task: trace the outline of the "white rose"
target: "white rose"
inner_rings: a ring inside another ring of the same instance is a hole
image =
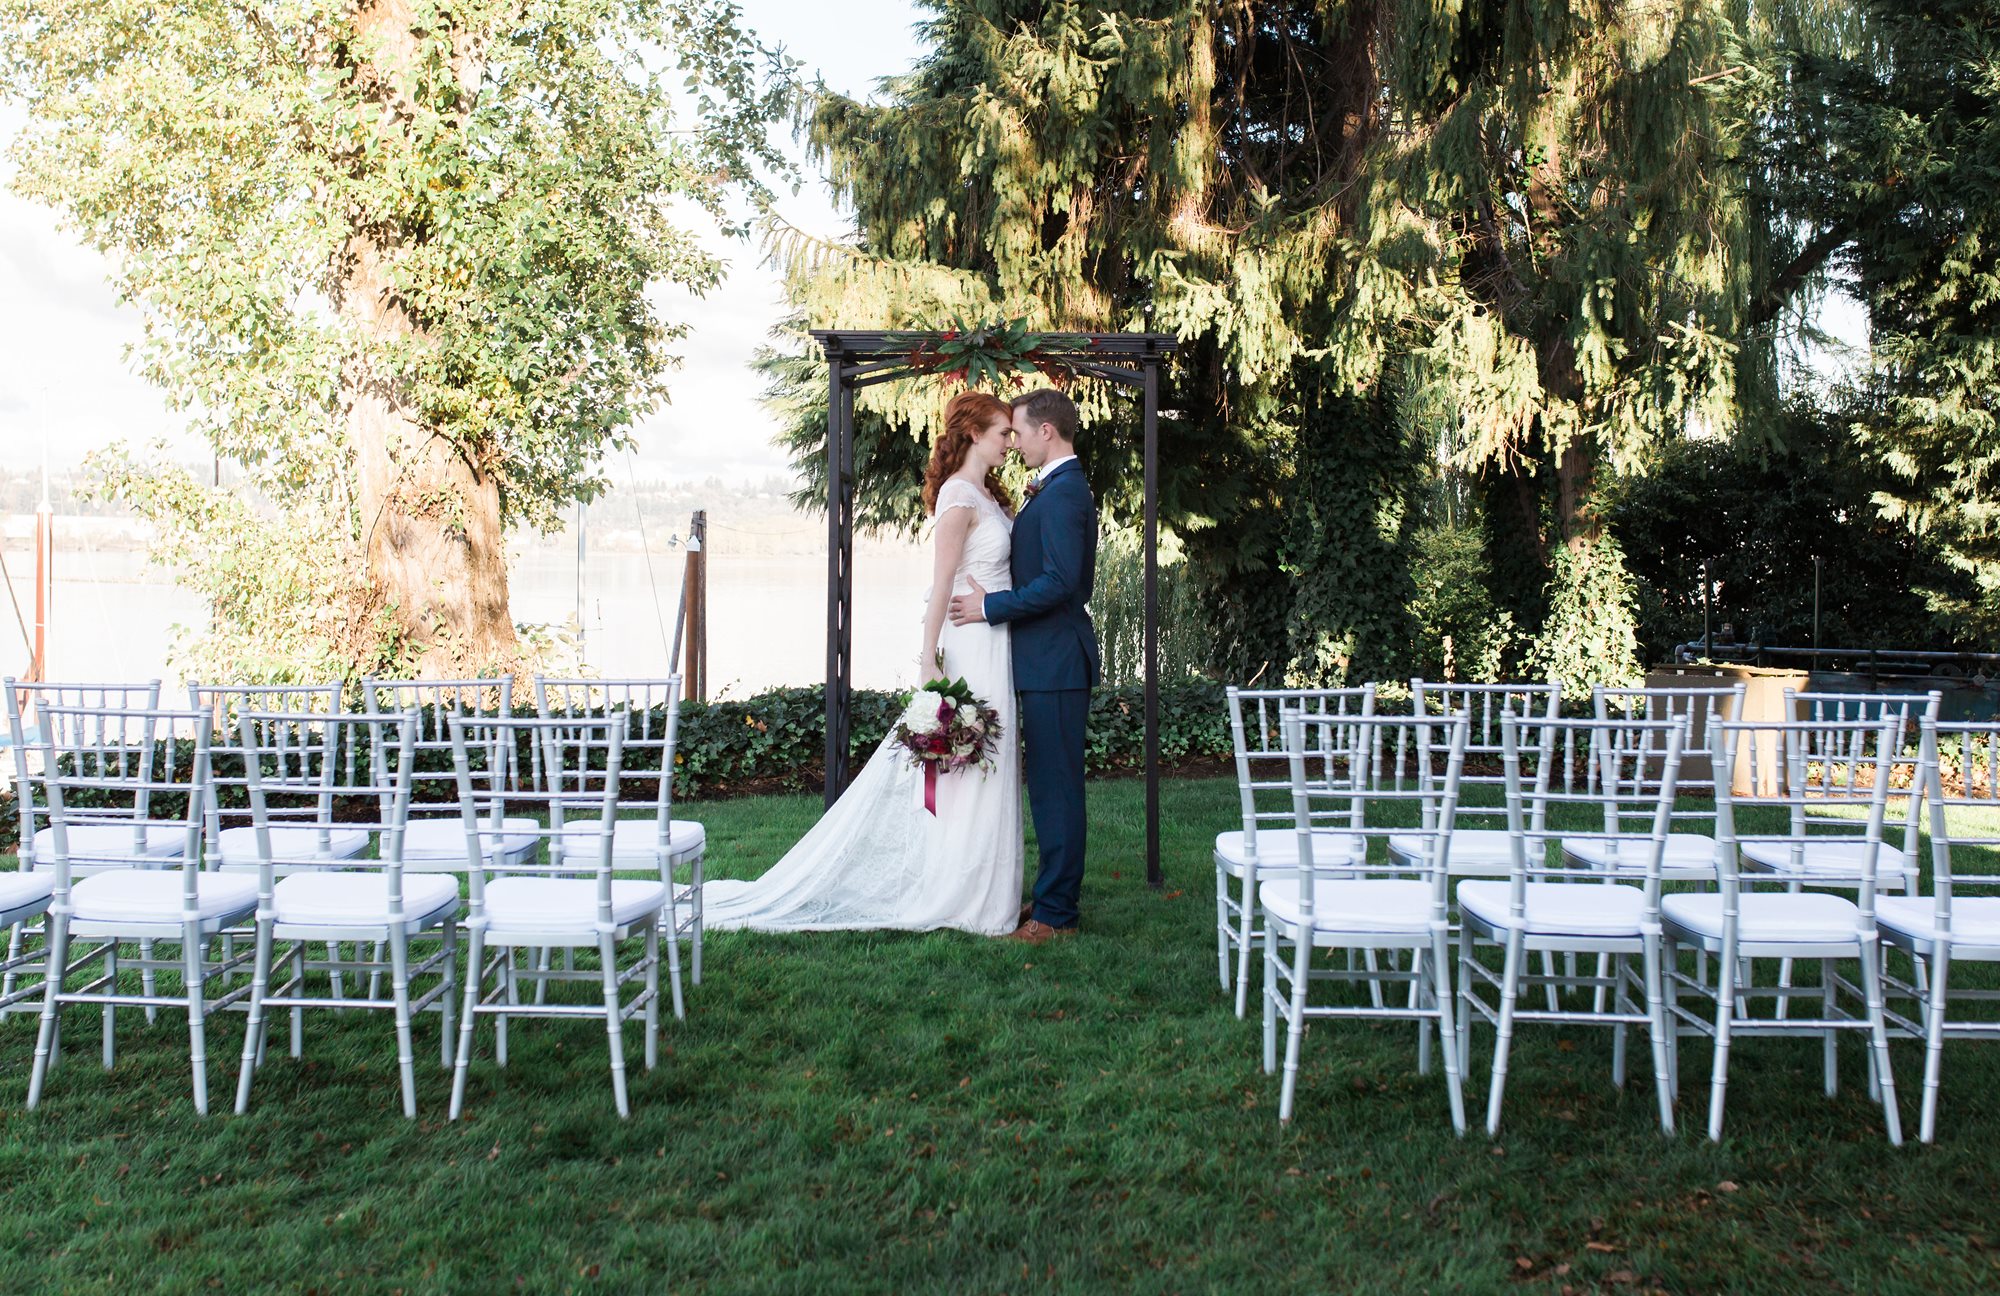
[[[925,735],[937,732],[941,726],[939,715],[942,698],[938,693],[919,689],[914,696],[901,722],[913,733]]]
[[[958,707],[957,718],[960,723],[966,725],[972,725],[976,723],[979,717],[978,709],[970,704],[965,704]]]

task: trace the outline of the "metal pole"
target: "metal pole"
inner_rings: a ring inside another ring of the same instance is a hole
[[[1709,561],[1704,559],[1701,565],[1704,628],[1703,637],[1703,655],[1705,660],[1713,661],[1713,646],[1711,624],[1711,586]]]
[[[585,622],[585,567],[587,552],[585,525],[585,504],[580,500],[575,503],[574,527],[576,535],[575,591],[575,618],[578,634],[579,662],[588,659],[585,651],[587,636]]]
[[[683,602],[687,628],[686,647],[683,671],[683,693],[689,700],[706,701],[706,627],[705,571],[706,559],[705,510],[696,510],[691,519],[686,571],[683,583]]]
[[[48,663],[46,645],[47,629],[52,610],[53,556],[53,516],[49,490],[48,444],[45,428],[42,441],[43,463],[41,495],[35,518],[36,582],[33,657],[27,679],[31,682],[41,682],[47,679]]]
[[[1146,864],[1148,885],[1156,889],[1164,886],[1160,858],[1158,572],[1157,554],[1158,536],[1158,444],[1157,411],[1160,371],[1157,360],[1149,356],[1143,366],[1144,618],[1143,647],[1144,685],[1144,725],[1146,776]]]
[[[1814,650],[1813,668],[1818,669],[1818,652],[1821,641],[1821,588],[1822,558],[1818,554],[1813,557],[1814,571],[1813,616],[1812,646]]]
[[[827,346],[828,369],[826,467],[828,539],[827,544],[827,641],[824,706],[824,805],[830,809],[839,796],[845,735],[839,731],[840,710],[836,694],[841,665],[840,640],[842,555],[841,550],[841,396],[845,385],[840,377],[841,359],[837,346]]]

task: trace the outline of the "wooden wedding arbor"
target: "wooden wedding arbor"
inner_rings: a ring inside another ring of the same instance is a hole
[[[825,704],[826,805],[831,806],[848,784],[852,655],[855,476],[854,423],[856,392],[862,388],[936,372],[935,348],[954,336],[937,332],[813,330],[828,361],[827,495],[828,499],[827,686]],[[1158,597],[1157,587],[1158,421],[1160,370],[1178,348],[1175,336],[1149,333],[1053,334],[1042,338],[1026,361],[1044,372],[1099,379],[1139,393],[1143,416],[1143,481],[1144,613],[1143,636],[1147,879],[1153,887],[1162,885],[1159,851]]]

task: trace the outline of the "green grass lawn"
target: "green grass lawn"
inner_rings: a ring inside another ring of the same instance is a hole
[[[1163,834],[1168,890],[1143,885],[1143,785],[1094,783],[1085,935],[1037,949],[954,934],[715,935],[686,1023],[667,1021],[660,1069],[633,1073],[631,1121],[614,1118],[600,1025],[524,1020],[502,1072],[483,1028],[463,1123],[444,1122],[449,1077],[435,1065],[435,1017],[419,1025],[420,1121],[401,1119],[386,1015],[310,1016],[305,1061],[286,1059],[279,1025],[248,1116],[194,1117],[188,1096],[184,1022],[170,1013],[149,1030],[131,1013],[116,1072],[97,1068],[95,1014],[75,1013],[65,1060],[41,1109],[23,1113],[33,1019],[1,1019],[0,1291],[833,1292],[1991,1291],[1999,1286],[2000,1049],[1960,1043],[1948,1053],[1939,1145],[1890,1149],[1864,1090],[1860,1041],[1845,1043],[1843,1095],[1820,1095],[1818,1041],[1745,1040],[1734,1055],[1727,1142],[1703,1140],[1707,1045],[1684,1045],[1683,1136],[1658,1135],[1643,1043],[1626,1092],[1610,1088],[1608,1034],[1525,1027],[1517,1045],[1502,1139],[1452,1137],[1441,1075],[1418,1077],[1411,1028],[1325,1023],[1308,1034],[1296,1123],[1278,1127],[1276,1078],[1261,1074],[1257,1023],[1236,1021],[1215,981],[1211,840],[1237,813],[1227,781],[1169,781]],[[689,807],[708,825],[712,874],[751,877],[769,865],[817,816],[815,798],[771,797]],[[233,1088],[242,1018],[231,1013],[210,1034],[219,1105]],[[1896,1064],[1911,1134],[1921,1053],[1899,1043]],[[1489,1042],[1479,1037],[1467,1106],[1482,1110]]]

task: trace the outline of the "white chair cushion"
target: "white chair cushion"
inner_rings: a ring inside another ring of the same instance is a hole
[[[321,858],[321,836],[318,827],[294,824],[272,826],[268,830],[274,860],[281,863]],[[224,867],[254,867],[259,863],[256,830],[252,825],[224,829],[219,836],[220,853]],[[368,847],[370,833],[358,829],[334,828],[327,832],[324,859],[353,859]]]
[[[408,820],[404,834],[403,861],[464,861],[467,857],[467,839],[462,819],[455,816]],[[540,839],[540,825],[532,819],[509,817],[502,820],[497,854],[510,855],[532,849]],[[480,838],[488,859],[496,855],[496,839],[489,835]]]
[[[73,916],[76,920],[115,923],[180,923],[184,920],[183,901],[184,871],[178,868],[170,870],[125,869],[95,874],[76,881],[71,893]],[[254,875],[203,872],[197,876],[197,916],[204,920],[226,918],[250,912],[256,907],[258,882]]]
[[[0,873],[0,913],[10,913],[44,904],[50,899],[55,881],[55,873],[50,870]]]
[[[1718,844],[1712,836],[1692,833],[1670,833],[1667,837],[1662,863],[1663,876],[1712,878],[1716,873],[1715,860]],[[1560,844],[1563,854],[1583,867],[1609,871],[1612,867],[1611,841],[1604,838],[1563,838]],[[1619,872],[1644,874],[1651,838],[1636,837],[1619,843],[1617,862]]]
[[[1951,942],[1963,945],[2000,946],[2000,897],[1993,896],[1953,897],[1951,905]],[[1922,940],[1932,940],[1936,937],[1935,900],[1930,897],[1880,897],[1877,903],[1878,926]]]
[[[280,880],[273,886],[273,901],[278,923],[301,925],[376,927],[388,924],[387,878],[374,871],[300,873]],[[460,897],[458,880],[439,874],[406,874],[402,881],[404,921],[423,920],[457,905]]]
[[[1510,833],[1502,829],[1459,829],[1452,831],[1449,844],[1449,872],[1453,875],[1488,876],[1509,874],[1512,862]],[[1421,862],[1427,846],[1427,839],[1417,834],[1398,834],[1389,837],[1389,851],[1409,863]],[[1531,845],[1530,864],[1538,862]]]
[[[1321,932],[1362,932],[1409,933],[1426,931],[1432,916],[1432,889],[1428,882],[1400,879],[1371,879],[1337,880],[1319,878],[1314,891],[1314,929]],[[1280,921],[1296,926],[1302,923],[1301,878],[1279,879],[1260,886],[1260,895],[1269,913]]]
[[[1298,837],[1295,829],[1259,829],[1254,839],[1260,875],[1295,871],[1298,866]],[[1242,877],[1247,869],[1246,833],[1238,830],[1218,834],[1215,844],[1216,853],[1229,875]],[[1316,865],[1326,866],[1346,858],[1354,835],[1340,830],[1324,829],[1313,832]],[[1362,844],[1365,856],[1365,839]]]
[[[67,842],[73,861],[87,865],[117,859],[167,860],[180,858],[184,852],[188,834],[185,828],[176,824],[148,824],[140,850],[134,852],[134,832],[132,827],[100,822],[67,826]],[[56,859],[53,827],[35,832],[33,848],[37,865],[53,865]]]
[[[1866,842],[1830,838],[1810,841],[1803,853],[1803,869],[1793,863],[1791,845],[1783,842],[1761,841],[1740,843],[1740,854],[1747,865],[1777,873],[1795,873],[1849,875],[1859,879],[1866,860]],[[1880,845],[1876,863],[1878,879],[1902,879],[1913,872],[1911,860],[1905,852],[1885,842]]]
[[[657,839],[657,818],[651,819],[620,819],[615,823],[613,835],[613,858],[622,864],[641,858],[649,865],[653,862]],[[669,853],[675,860],[705,850],[705,829],[701,824],[675,818],[670,824],[669,839]]]
[[[1644,892],[1638,887],[1589,881],[1576,883],[1530,882],[1524,886],[1525,920],[1521,930],[1532,933],[1589,936],[1638,936],[1644,915]],[[1456,890],[1461,910],[1496,928],[1513,928],[1510,883],[1498,881],[1465,881]]]
[[[497,934],[511,929],[544,932],[570,932],[587,937],[596,931],[598,883],[593,879],[534,877],[498,878],[484,888],[485,906],[490,928]],[[612,920],[621,927],[658,912],[667,902],[664,883],[646,880],[613,879],[611,891]]]
[[[1745,943],[1829,943],[1854,939],[1861,925],[1857,905],[1843,897],[1817,892],[1794,894],[1744,892],[1739,894],[1739,940]],[[1720,940],[1723,932],[1723,898],[1719,893],[1673,894],[1662,899],[1662,914],[1666,922],[1707,938]]]

